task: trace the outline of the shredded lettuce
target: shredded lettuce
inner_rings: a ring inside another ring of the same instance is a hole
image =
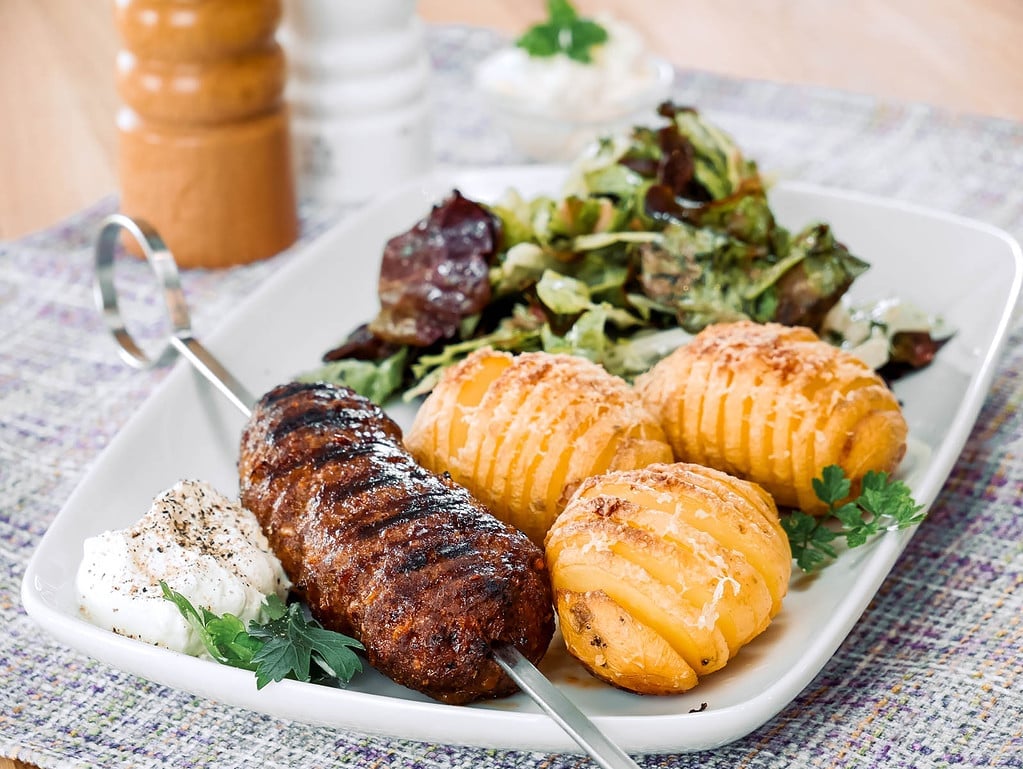
[[[709,323],[745,319],[820,327],[824,316],[868,265],[849,252],[825,223],[811,222],[795,235],[776,222],[756,163],[744,155],[733,138],[694,109],[665,104],[658,110],[664,124],[602,139],[582,154],[569,173],[562,194],[528,198],[511,189],[497,202],[480,204],[492,217],[497,246],[487,257],[489,301],[462,316],[455,330],[444,338],[417,346],[385,336],[373,340],[383,352],[371,360],[341,360],[314,374],[345,383],[381,402],[399,392],[410,399],[429,392],[446,368],[486,345],[511,352],[542,350],[582,355],[631,380]],[[429,256],[430,275],[444,273],[436,248]],[[446,248],[464,260],[466,254],[455,241]],[[418,308],[427,326],[428,308]]]
[[[298,376],[298,380],[305,382],[327,382],[346,386],[379,405],[384,403],[400,390],[404,379],[406,363],[409,356],[409,349],[403,347],[391,356],[379,361],[373,361],[350,358],[329,362],[317,369]]]

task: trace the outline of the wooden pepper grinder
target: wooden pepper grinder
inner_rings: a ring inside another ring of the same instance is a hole
[[[294,242],[298,229],[288,123],[283,101],[286,73],[284,53],[274,38],[282,13],[280,0],[115,0],[115,20],[123,45],[117,56],[117,83],[123,106],[117,117],[122,213],[148,220],[159,232],[182,267],[221,267],[250,262],[274,255]]]

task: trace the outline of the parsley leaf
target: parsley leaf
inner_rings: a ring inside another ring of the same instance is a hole
[[[599,23],[579,16],[573,6],[566,0],[548,0],[548,20],[530,28],[516,41],[516,45],[534,57],[549,57],[561,53],[576,61],[588,64],[592,61],[591,48],[607,41],[608,33]]]
[[[313,663],[330,679],[347,681],[361,669],[361,663],[350,647],[362,649],[362,645],[356,640],[325,629],[305,614],[300,604],[294,603],[286,606],[275,596],[270,596],[280,607],[264,625],[250,623],[249,635],[265,642],[252,660],[257,663],[257,687],[261,688],[270,681],[277,681],[292,675],[302,681],[310,681],[310,668]]]
[[[195,608],[185,596],[170,589],[162,580],[160,584],[165,598],[175,604],[180,612],[199,635],[211,657],[222,664],[254,671],[258,690],[270,682],[290,678],[305,682],[314,681],[344,685],[363,668],[361,661],[354,651],[363,649],[362,643],[353,638],[324,628],[297,603],[285,604],[276,594],[266,597],[259,620],[250,621],[247,628],[238,617],[230,614],[219,616],[201,607]]]
[[[828,506],[828,513],[819,517],[812,516],[800,510],[795,510],[782,518],[781,523],[788,537],[793,555],[799,568],[805,572],[816,571],[838,556],[832,542],[843,537],[849,548],[863,545],[872,537],[886,531],[900,530],[919,523],[924,519],[923,506],[916,503],[909,488],[904,482],[890,479],[888,473],[871,471],[863,477],[859,496],[850,500],[851,483],[840,466],[832,465],[823,469],[821,477],[813,480],[814,490],[820,500]]]
[[[818,519],[800,510],[793,510],[789,515],[782,517],[781,524],[789,539],[791,550],[799,568],[806,572],[811,572],[823,566],[824,562],[837,557],[837,552],[830,543],[837,535],[830,529],[821,525]]]
[[[160,583],[164,598],[174,603],[192,628],[196,631],[211,657],[222,664],[254,670],[252,659],[260,644],[249,637],[241,620],[229,614],[220,617],[201,607],[195,608],[186,597],[170,589],[162,579]]]

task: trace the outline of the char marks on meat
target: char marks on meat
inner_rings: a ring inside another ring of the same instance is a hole
[[[323,384],[281,385],[262,398],[243,433],[239,464],[241,500],[259,519],[285,569],[318,621],[328,628],[356,636],[364,644],[370,664],[395,681],[445,702],[460,703],[512,693],[516,687],[490,657],[490,644],[498,640],[512,643],[534,664],[544,655],[554,630],[550,581],[541,550],[520,532],[498,521],[463,488],[420,467],[402,447],[400,428],[375,405],[346,388]]]

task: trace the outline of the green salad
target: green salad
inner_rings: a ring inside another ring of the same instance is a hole
[[[344,383],[381,404],[399,394],[409,399],[429,392],[447,367],[484,345],[511,352],[544,351],[582,355],[630,381],[709,323],[746,319],[822,328],[825,317],[868,265],[840,243],[826,222],[811,222],[795,233],[778,224],[769,205],[764,178],[731,137],[694,109],[666,103],[657,110],[659,123],[600,140],[573,165],[560,195],[526,198],[511,189],[499,202],[475,202],[454,191],[410,230],[389,240],[383,255],[379,283],[380,311],[324,356],[324,366],[303,377]],[[900,345],[919,353],[921,345]]]

